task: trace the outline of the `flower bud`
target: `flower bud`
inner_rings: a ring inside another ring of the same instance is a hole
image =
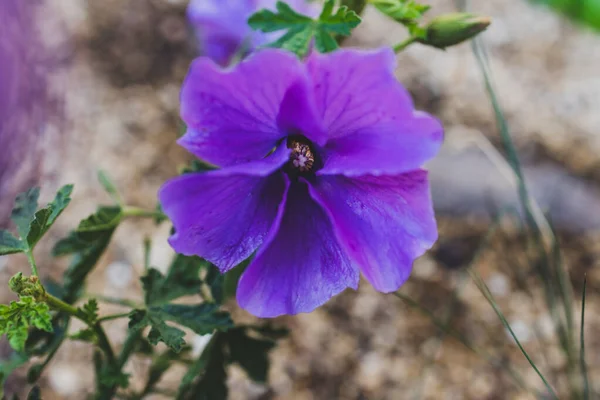
[[[473,37],[487,29],[491,22],[490,18],[467,13],[453,13],[440,16],[432,20],[425,28],[425,37],[417,40],[424,44],[443,49],[460,43]]]

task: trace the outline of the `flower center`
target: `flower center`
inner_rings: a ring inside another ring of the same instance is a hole
[[[292,151],[290,155],[290,167],[298,171],[303,173],[311,171],[314,165],[315,161],[315,156],[313,151],[309,145],[305,143],[293,139],[289,141],[288,146]]]

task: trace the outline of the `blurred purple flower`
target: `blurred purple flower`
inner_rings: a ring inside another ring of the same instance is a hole
[[[252,31],[247,22],[248,18],[255,12],[264,8],[274,10],[277,0],[191,0],[187,11],[189,19],[196,31],[200,42],[202,54],[211,58],[221,65],[226,65],[243,44],[250,50],[274,40],[282,35],[278,32],[267,34]],[[316,15],[317,10],[316,6],[308,4],[305,0],[287,0],[288,4],[297,11],[309,15]]]
[[[267,317],[311,311],[348,287],[357,289],[360,271],[379,292],[394,292],[408,278],[414,261],[438,239],[426,171],[421,169],[422,164],[437,153],[443,139],[443,128],[436,119],[414,109],[410,95],[394,78],[395,56],[390,49],[376,51],[340,50],[326,55],[313,53],[305,63],[283,50],[263,50],[251,55],[233,69],[223,70],[204,57],[193,63],[182,90],[182,116],[189,129],[179,143],[197,157],[223,167],[210,172],[187,174],[168,181],[160,190],[159,197],[165,213],[171,218],[176,231],[169,242],[177,252],[204,257],[225,273],[258,250],[257,254],[240,279],[237,294],[239,305],[258,317]]]
[[[35,183],[38,173],[38,156],[36,143],[39,139],[42,129],[41,124],[43,120],[42,115],[44,111],[42,105],[46,99],[46,94],[44,80],[35,61],[43,53],[34,32],[33,16],[36,2],[28,0],[0,0],[0,200],[0,226],[4,225],[16,193]]]

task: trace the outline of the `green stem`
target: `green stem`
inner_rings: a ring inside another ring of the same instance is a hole
[[[116,362],[114,353],[106,335],[99,322],[91,323],[88,319],[88,315],[82,310],[71,305],[48,293],[45,293],[45,301],[48,305],[50,307],[56,310],[64,312],[80,320],[90,327],[95,333],[98,339],[98,344],[105,354],[109,363],[113,364]]]
[[[113,314],[101,317],[98,320],[99,323],[103,322],[116,319],[128,317],[130,314],[128,311],[127,313]]]
[[[130,330],[127,336],[120,353],[118,359],[117,365],[120,371],[121,370],[129,358],[132,352],[134,351],[136,342],[137,342],[141,335],[141,331],[136,331]]]
[[[136,207],[132,207],[128,206],[123,208],[123,213],[122,211],[124,217],[132,217],[153,218],[166,218],[165,214],[157,210],[148,210]]]
[[[143,308],[143,306],[135,303],[134,301],[106,296],[93,294],[87,294],[83,297],[88,298],[94,298],[104,303],[117,305],[125,307],[136,308]]]
[[[33,256],[32,250],[28,250],[26,253],[31,267],[33,277],[34,276],[39,276],[37,266],[35,260]]]
[[[393,49],[395,53],[398,53],[402,51],[410,45],[416,42],[417,38],[411,36],[399,43],[394,46]]]

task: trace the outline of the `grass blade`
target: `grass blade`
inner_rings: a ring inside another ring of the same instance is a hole
[[[520,350],[542,381],[546,387],[550,395],[557,400],[559,399],[553,388],[552,388],[536,365],[522,345],[513,331],[510,325],[496,303],[489,289],[481,277],[472,269],[470,273],[475,283],[495,312],[501,321],[503,325],[509,332],[515,341]]]
[[[580,331],[580,356],[581,372],[583,379],[583,400],[589,400],[590,397],[589,382],[586,361],[585,362],[584,331],[585,303],[586,299],[586,285],[587,279],[585,276],[583,285],[582,302],[581,320]]]

